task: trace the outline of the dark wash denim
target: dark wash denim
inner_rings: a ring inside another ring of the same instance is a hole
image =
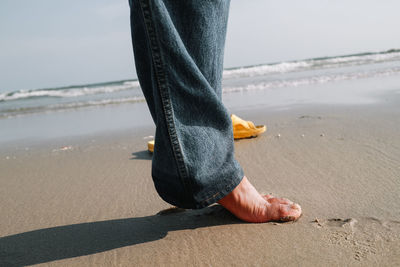
[[[231,192],[243,179],[243,170],[235,159],[231,119],[222,102],[222,90],[221,86],[224,48],[230,0],[130,0],[132,40],[138,78],[156,127],[154,152],[152,162],[152,175],[155,187],[162,199],[173,205],[184,208],[202,208],[216,202]]]

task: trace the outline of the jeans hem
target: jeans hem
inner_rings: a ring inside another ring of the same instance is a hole
[[[240,183],[243,180],[244,176],[243,171],[241,171],[239,176],[221,190],[211,196],[200,202],[196,206],[196,208],[201,209],[199,208],[204,208],[208,206],[217,202],[226,196],[234,190]]]

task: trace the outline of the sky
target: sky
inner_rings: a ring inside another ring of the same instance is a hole
[[[128,0],[87,0],[83,1],[71,0],[0,0],[0,92],[24,89],[47,88],[136,78],[130,35]],[[400,0],[282,0],[278,1],[260,0],[232,0],[231,5],[225,53],[225,68],[327,56],[332,56],[364,52],[382,51],[394,48],[400,48]]]

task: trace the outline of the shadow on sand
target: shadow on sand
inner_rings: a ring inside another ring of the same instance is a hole
[[[127,246],[158,240],[163,238],[171,231],[190,229],[220,225],[242,223],[219,205],[215,205],[201,210],[187,210],[171,209],[163,211],[156,215],[144,217],[122,219],[76,224],[36,230],[28,232],[7,236],[0,238],[0,266],[22,266],[43,263],[63,259],[93,254]]]
[[[132,160],[151,160],[152,158],[152,152],[151,154],[148,150],[145,150],[141,151],[133,152],[131,155],[133,156],[129,159]]]

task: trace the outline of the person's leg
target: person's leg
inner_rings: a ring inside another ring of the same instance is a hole
[[[152,174],[156,189],[164,200],[176,206],[187,208],[201,208],[216,202],[228,194],[239,184],[243,177],[243,171],[234,156],[232,129],[229,114],[221,102],[221,85],[223,53],[229,2],[224,0],[202,1],[187,0],[183,1],[169,0],[133,0],[131,4],[132,35],[136,67],[140,83],[156,125],[155,145],[153,157]]]
[[[131,26],[136,68],[141,86],[156,126],[155,145],[152,166],[152,175],[155,186],[159,194],[165,201],[182,208],[203,208],[217,201],[240,218],[249,221],[265,221],[289,216],[298,217],[287,204],[282,208],[270,203],[255,190],[244,176],[241,168],[234,157],[234,151],[231,120],[228,113],[221,100],[222,91],[221,84],[223,65],[223,54],[229,5],[229,0],[210,0],[206,1],[192,0],[179,1],[175,0],[131,0]],[[260,214],[252,215],[256,210]]]

